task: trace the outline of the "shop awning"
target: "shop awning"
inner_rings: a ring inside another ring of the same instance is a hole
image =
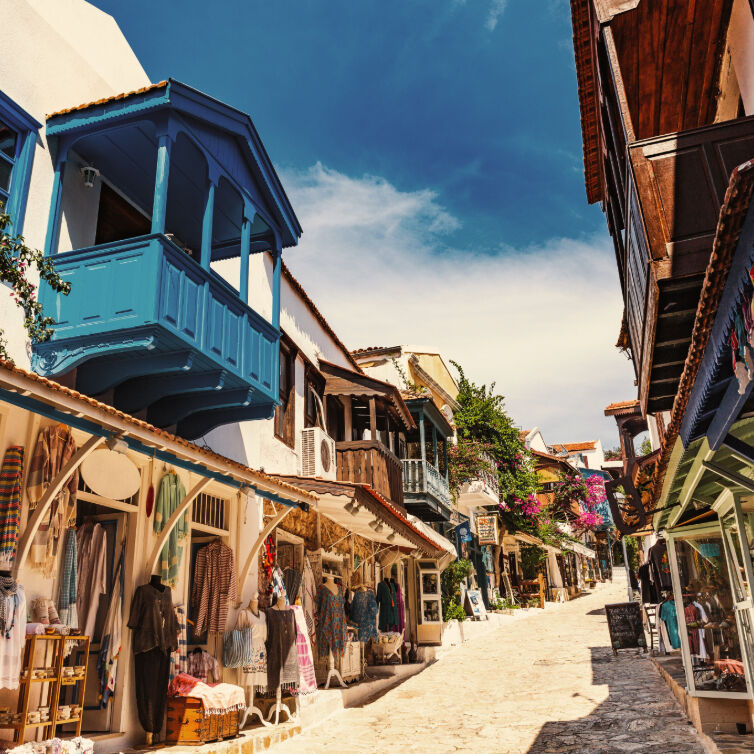
[[[443,548],[411,523],[405,514],[367,485],[341,481],[333,481],[310,477],[276,475],[275,479],[294,485],[317,495],[318,499],[316,506],[318,511],[347,530],[363,537],[368,540],[386,545],[393,545],[413,550],[418,550],[435,559]]]
[[[596,554],[594,550],[580,543],[566,540],[562,545],[562,549],[567,549],[577,554],[590,558],[596,558]]]
[[[427,537],[435,542],[444,551],[438,559],[438,567],[442,570],[453,561],[457,559],[457,551],[455,545],[448,539],[434,530],[415,516],[408,514],[408,519],[414,527],[420,531]]]
[[[516,540],[523,542],[527,544],[533,545],[544,548],[545,546],[543,541],[537,537],[526,533],[521,532],[517,532],[512,535]]]

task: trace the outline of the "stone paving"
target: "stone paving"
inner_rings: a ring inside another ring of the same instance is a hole
[[[600,585],[592,594],[524,616],[443,655],[439,661],[369,705],[344,711],[274,749],[275,754],[333,754],[337,752],[386,754],[415,752],[540,753],[617,754],[655,752],[659,754],[698,754],[709,751],[681,712],[674,697],[649,660],[626,649],[615,659],[608,644],[608,631],[602,605],[627,599],[623,579],[612,584]]]

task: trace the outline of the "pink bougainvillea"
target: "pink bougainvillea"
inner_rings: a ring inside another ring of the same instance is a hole
[[[574,530],[580,531],[593,530],[602,525],[604,521],[602,516],[595,512],[591,511],[582,511],[574,520],[572,523]]]

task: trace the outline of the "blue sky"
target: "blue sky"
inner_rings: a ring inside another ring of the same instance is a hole
[[[585,440],[599,434],[611,445],[617,435],[601,414],[605,403],[634,396],[633,373],[613,347],[620,323],[621,304],[613,254],[600,209],[586,205],[568,0],[225,0],[220,3],[95,0],[93,4],[114,16],[152,80],[174,77],[250,113],[280,173],[305,229],[300,248],[289,251],[286,260],[350,347],[401,342],[433,345],[465,364],[467,372],[483,381],[495,381],[520,425],[539,425],[549,441]]]

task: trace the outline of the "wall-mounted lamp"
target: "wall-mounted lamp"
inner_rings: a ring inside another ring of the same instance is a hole
[[[392,543],[396,538],[396,534],[395,532],[391,532],[387,537],[387,541]]]
[[[81,166],[81,173],[83,177],[84,186],[91,189],[94,185],[94,179],[100,175],[100,171],[92,166]]]

